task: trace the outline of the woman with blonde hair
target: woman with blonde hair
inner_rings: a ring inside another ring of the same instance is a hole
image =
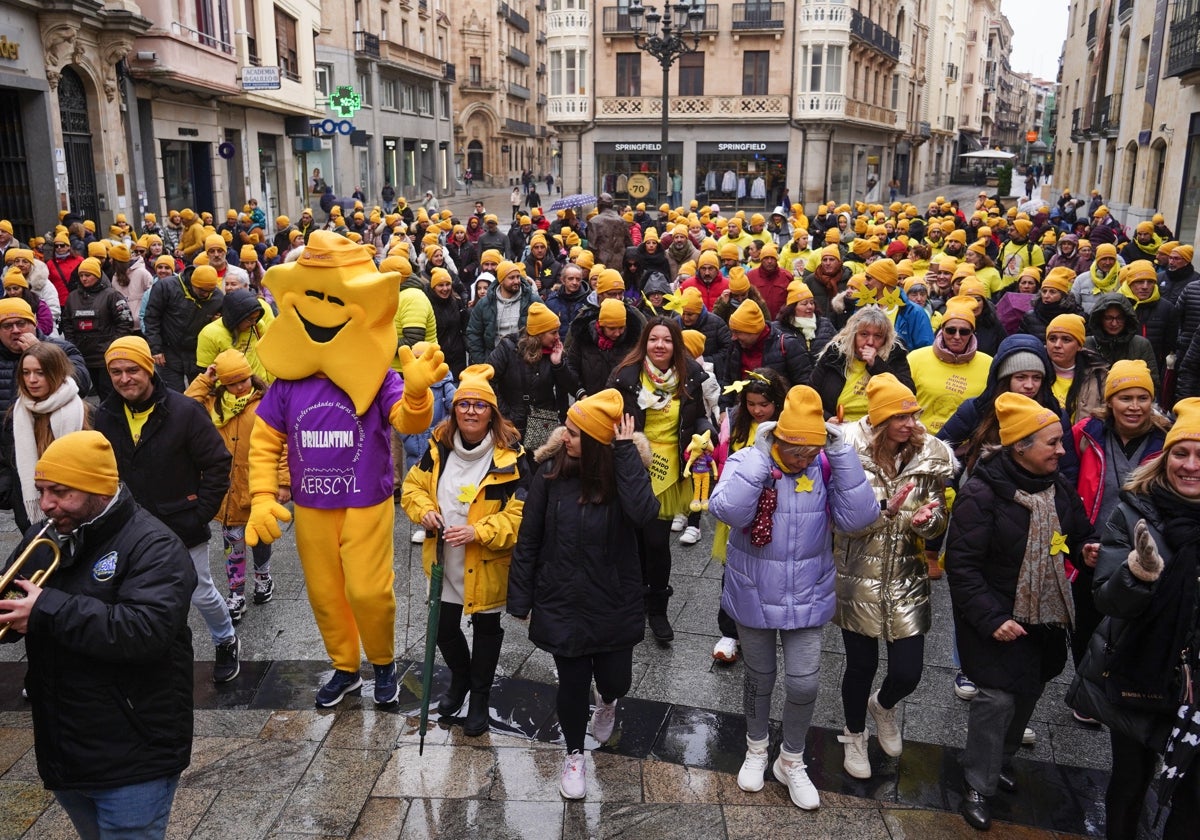
[[[857,421],[867,414],[866,388],[871,377],[884,373],[890,373],[911,390],[914,386],[907,359],[907,349],[899,339],[888,315],[883,309],[873,306],[864,306],[856,311],[845,325],[824,348],[818,357],[809,383],[820,395],[825,416],[842,418],[847,422]]]

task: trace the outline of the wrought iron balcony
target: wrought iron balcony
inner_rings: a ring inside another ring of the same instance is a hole
[[[530,100],[532,95],[529,88],[509,81],[508,86],[508,95],[525,100]]]
[[[536,136],[537,132],[536,127],[527,122],[520,121],[510,118],[506,118],[504,124],[504,130],[510,133],[522,134],[529,136]]]
[[[1188,77],[1185,83],[1194,84],[1200,79],[1200,4],[1195,0],[1188,2],[1181,0],[1179,6],[1189,6],[1191,10],[1176,8],[1175,19],[1171,21],[1168,45],[1166,77]]]
[[[508,50],[507,57],[509,60],[526,67],[530,66],[531,60],[529,54],[519,49],[514,46],[510,46]]]
[[[602,34],[609,36],[615,36],[624,35],[633,38],[633,31],[630,25],[627,6],[609,6],[602,9]],[[705,4],[704,9],[705,15],[701,32],[714,32],[718,29],[719,15],[719,7],[714,4]]]
[[[456,81],[456,66],[452,63],[447,62],[443,64],[443,80],[452,83]]]
[[[856,10],[851,10],[851,19],[850,30],[852,38],[877,50],[895,61],[899,60],[900,48],[898,39],[874,22]]]
[[[747,2],[745,3],[734,3],[732,7],[732,29],[736,31],[765,30],[783,29],[784,23],[784,12],[785,2]]]
[[[378,59],[380,56],[380,42],[377,35],[363,31],[354,31],[355,51],[358,56],[365,56]]]
[[[530,30],[530,24],[527,18],[520,14],[505,2],[500,2],[498,11],[500,16],[507,21],[510,25],[516,28],[523,33],[528,33]]]

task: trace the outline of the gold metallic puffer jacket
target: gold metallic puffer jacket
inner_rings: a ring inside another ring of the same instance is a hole
[[[833,622],[842,628],[872,638],[889,641],[926,633],[931,626],[930,586],[922,541],[941,535],[949,520],[944,491],[958,467],[950,447],[927,432],[922,450],[892,479],[887,478],[866,452],[871,430],[866,418],[845,427],[846,442],[858,452],[877,501],[884,504],[911,480],[915,485],[896,518],[889,519],[881,513],[871,526],[855,533],[834,533],[836,609]],[[921,527],[914,527],[910,520],[918,508],[933,500],[940,502],[931,519]]]

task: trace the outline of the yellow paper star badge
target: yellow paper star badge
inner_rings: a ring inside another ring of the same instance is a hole
[[[683,300],[684,296],[682,293],[678,294],[667,293],[664,297],[664,301],[663,308],[666,310],[681,313],[683,312],[684,301]]]
[[[812,479],[806,475],[802,475],[796,479],[795,492],[799,493],[804,492],[810,492],[813,490],[814,486]]]
[[[873,288],[864,287],[856,292],[852,291],[851,294],[855,299],[858,307],[876,304],[876,292]]]
[[[1050,543],[1049,553],[1052,557],[1057,554],[1069,554],[1069,548],[1067,545],[1067,537],[1063,534],[1055,531],[1052,536]]]
[[[473,501],[478,491],[478,488],[476,484],[467,484],[460,487],[460,491],[457,497],[458,501],[469,504]]]
[[[900,290],[896,288],[885,292],[880,302],[883,307],[887,309],[896,308],[904,304],[900,296]]]

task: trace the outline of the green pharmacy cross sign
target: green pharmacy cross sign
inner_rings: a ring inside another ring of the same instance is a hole
[[[339,116],[345,119],[351,118],[360,108],[362,104],[361,96],[350,86],[339,86],[328,100],[331,107]]]

